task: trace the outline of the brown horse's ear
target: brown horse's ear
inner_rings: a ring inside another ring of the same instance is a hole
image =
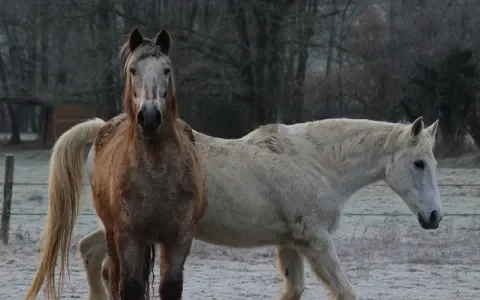
[[[139,28],[134,28],[129,37],[129,45],[130,51],[134,51],[138,46],[140,46],[143,41],[143,37],[140,33],[138,29]]]
[[[156,35],[155,42],[156,45],[160,46],[162,53],[166,54],[167,56],[171,45],[171,38],[169,33],[165,29],[161,29],[161,31]]]
[[[424,129],[424,126],[423,117],[418,117],[413,123],[411,126],[411,133],[413,137],[417,137]]]

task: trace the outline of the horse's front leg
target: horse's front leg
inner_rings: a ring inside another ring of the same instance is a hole
[[[111,300],[115,300],[119,299],[119,294],[120,272],[120,265],[117,253],[116,247],[115,236],[113,230],[106,230],[105,234],[106,238],[107,251],[108,257],[108,289]]]
[[[103,229],[98,229],[79,240],[79,253],[84,263],[87,279],[89,291],[88,294],[88,300],[108,300],[108,296],[105,288],[102,282],[101,276],[102,268],[102,262],[107,256],[106,239]]]
[[[184,266],[187,256],[189,255],[193,238],[193,235],[189,235],[185,237],[182,237],[182,241],[172,244],[166,244],[162,245],[161,258],[161,279],[159,291],[160,297],[161,300],[179,300],[182,298],[183,286],[183,276]]]
[[[355,293],[344,272],[335,249],[333,242],[329,235],[326,231],[319,229],[318,232],[307,238],[309,240],[301,246],[298,246],[299,251],[305,256],[310,264],[313,271],[317,276],[325,285],[328,291],[328,297],[332,300],[356,300]]]
[[[144,273],[145,255],[147,246],[139,243],[133,234],[125,231],[115,232],[115,240],[120,276],[116,279],[119,279],[118,290],[119,300],[138,300],[145,299],[146,294],[145,292],[148,287],[148,279],[145,278]],[[111,257],[111,264],[110,268],[111,270],[114,264],[113,257]],[[112,278],[110,278],[110,285],[112,282]],[[112,290],[112,296],[115,297],[113,293],[113,287]]]

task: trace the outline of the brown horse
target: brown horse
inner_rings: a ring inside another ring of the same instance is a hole
[[[87,121],[73,127],[61,136],[54,147],[51,160],[49,185],[50,197],[46,239],[39,269],[25,299],[35,299],[43,282],[47,279],[46,296],[56,298],[61,290],[55,288],[54,275],[55,261],[61,246],[60,288],[63,283],[65,264],[68,260],[68,249],[80,199],[84,174],[82,158],[85,145],[92,141],[95,154],[95,172],[91,181],[94,207],[105,229],[108,253],[111,263],[109,270],[110,291],[113,299],[132,300],[148,298],[148,278],[153,264],[154,244],[162,244],[160,294],[161,300],[180,300],[182,295],[184,262],[189,254],[197,223],[203,216],[207,204],[205,196],[205,177],[202,162],[196,150],[192,132],[187,132],[178,117],[173,74],[168,53],[171,41],[168,31],[161,30],[153,40],[143,38],[138,29],[134,29],[120,52],[125,60],[126,83],[124,97],[124,110],[127,118],[115,118],[106,123],[98,119]],[[67,177],[70,184],[64,184]]]

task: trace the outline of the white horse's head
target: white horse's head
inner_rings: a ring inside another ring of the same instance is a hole
[[[427,229],[437,229],[443,216],[442,204],[439,193],[436,175],[436,167],[437,163],[433,153],[436,133],[438,126],[438,120],[425,129],[423,119],[421,116],[411,124],[406,126],[395,139],[396,146],[387,164],[386,171],[386,182],[404,201],[416,216],[422,228]]]

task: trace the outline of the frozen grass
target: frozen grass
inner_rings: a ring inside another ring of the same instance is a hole
[[[335,236],[335,244],[348,277],[355,288],[359,299],[366,300],[420,299],[451,300],[478,300],[480,293],[480,219],[476,217],[446,216],[437,231],[422,230],[413,216],[386,217],[382,216],[344,216],[339,230]],[[238,249],[214,246],[196,240],[187,264],[184,299],[276,299],[282,284],[274,268],[274,248]],[[32,278],[38,263],[43,216],[23,216],[13,215],[11,222],[10,245],[0,247],[0,285],[1,295],[12,299],[21,299]],[[359,191],[346,208],[346,213],[408,213],[406,206],[388,188],[371,186]],[[92,216],[83,216],[78,219],[73,240],[70,274],[71,283],[65,290],[64,299],[86,299],[87,285],[82,265],[76,254],[76,244],[81,237],[97,227],[96,218]],[[440,188],[446,213],[480,213],[480,188],[475,186],[449,186]],[[46,182],[48,175],[48,151],[23,151],[16,156],[15,182]],[[44,213],[47,207],[46,186],[14,186],[13,212]],[[438,170],[439,181],[444,184],[480,183],[480,169],[447,169]],[[307,266],[303,300],[326,299],[322,286],[315,278]],[[87,186],[83,213],[93,213]],[[158,268],[155,272],[158,284]],[[450,160],[448,164],[457,164]]]

